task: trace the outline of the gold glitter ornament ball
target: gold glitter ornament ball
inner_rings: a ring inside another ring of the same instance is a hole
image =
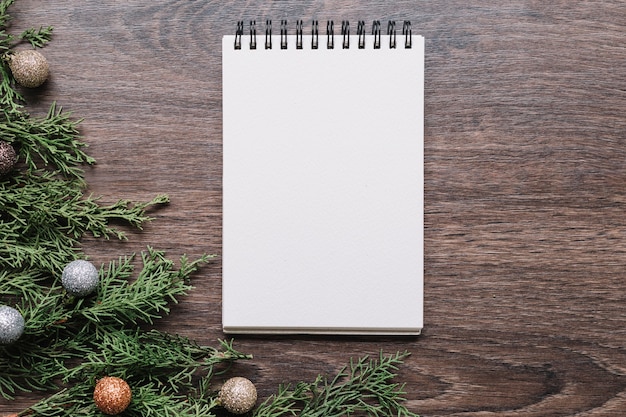
[[[5,141],[0,140],[0,176],[1,176],[11,171],[15,165],[17,161],[17,155],[15,150],[11,144]]]
[[[110,415],[114,415],[122,413],[130,404],[132,396],[131,390],[127,382],[120,378],[107,376],[102,378],[98,381],[94,390],[93,396],[95,404],[102,413]]]
[[[21,50],[9,56],[9,66],[16,82],[24,87],[33,88],[39,87],[47,80],[49,73],[49,67],[47,59],[39,52],[35,50]]]
[[[222,406],[228,411],[234,414],[244,414],[251,410],[255,406],[257,399],[257,392],[253,383],[248,379],[241,377],[233,377],[226,381],[222,387],[219,394],[219,400]]]

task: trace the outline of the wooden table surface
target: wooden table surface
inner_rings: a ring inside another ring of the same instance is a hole
[[[425,416],[626,416],[626,6],[623,1],[393,1],[330,1],[70,0],[20,0],[11,8],[15,30],[29,26],[54,25],[54,39],[44,51],[51,65],[51,78],[44,88],[29,95],[29,112],[42,115],[53,100],[83,119],[82,134],[98,164],[86,174],[92,192],[108,203],[123,198],[145,201],[162,192],[171,195],[171,204],[153,213],[157,219],[124,243],[86,239],[83,250],[95,261],[106,262],[152,245],[174,257],[221,252],[221,36],[234,33],[237,19],[366,20],[411,20],[413,29],[426,37],[425,128],[425,330],[418,338],[368,337],[237,337],[234,345],[255,359],[236,365],[232,372],[252,378],[264,398],[273,392],[279,383],[313,379],[319,373],[333,374],[352,357],[408,349],[412,354],[400,371],[399,381],[407,382],[408,408]],[[194,277],[195,288],[160,326],[214,346],[221,337],[221,264],[219,256]],[[20,410],[38,396],[26,395],[12,402],[0,401],[0,414]]]

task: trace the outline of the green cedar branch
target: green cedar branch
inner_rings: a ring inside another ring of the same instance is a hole
[[[126,257],[101,268],[102,284],[95,295],[83,298],[70,297],[61,287],[58,278],[46,286],[38,282],[31,283],[26,295],[17,306],[26,321],[25,331],[18,344],[0,345],[0,395],[10,399],[16,391],[48,390],[61,380],[66,383],[83,383],[86,377],[91,384],[99,377],[117,372],[123,377],[139,382],[156,383],[172,392],[192,388],[192,379],[199,370],[213,375],[215,366],[250,357],[234,349],[232,343],[222,342],[220,349],[199,345],[189,339],[139,327],[169,313],[168,303],[174,303],[191,289],[190,277],[201,264],[209,261],[210,256],[204,256],[192,261],[183,255],[175,268],[174,262],[166,258],[164,252],[149,248],[140,255],[144,265],[134,278],[132,257]],[[11,283],[11,274],[0,273],[0,289],[7,289],[15,295],[20,295],[17,288],[20,283]]]
[[[277,393],[269,397],[249,414],[254,417],[280,417],[293,416],[308,417],[379,416],[420,417],[403,406],[404,386],[391,381],[396,377],[395,372],[409,354],[401,351],[391,355],[385,355],[381,352],[377,359],[371,359],[367,356],[350,360],[350,364],[338,372],[332,379],[320,374],[313,382],[301,382],[292,387],[288,385],[280,385]],[[118,367],[116,376],[127,377],[133,393],[133,400],[123,415],[133,417],[156,415],[164,415],[182,417],[214,417],[221,409],[218,398],[218,391],[211,384],[211,374],[200,377],[194,387],[184,392],[175,392],[161,382],[144,378],[136,379],[126,371],[130,364],[123,362],[124,366]],[[20,412],[19,416],[47,417],[76,416],[92,417],[101,416],[94,404],[92,398],[95,379],[91,378],[57,393]],[[222,342],[222,347],[227,354],[233,346],[227,342]],[[220,351],[212,351],[214,358],[220,358]]]
[[[111,262],[107,272],[102,273],[102,280],[99,287],[95,303],[89,306],[83,305],[79,313],[91,323],[98,324],[108,323],[115,324],[131,324],[151,323],[169,312],[168,302],[176,302],[177,297],[187,294],[192,288],[188,281],[188,277],[197,269],[198,264],[208,262],[210,256],[206,255],[191,263],[185,255],[180,260],[179,269],[175,269],[173,261],[166,258],[164,252],[149,248],[142,255],[143,268],[133,282],[129,282],[127,278],[133,270],[132,257],[124,258],[117,262]]]
[[[35,304],[39,304],[45,297],[48,290],[47,277],[33,271],[29,271],[17,272],[13,270],[4,269],[0,271],[0,291],[3,301],[22,299],[26,300],[33,298]]]
[[[7,13],[8,8],[14,3],[14,0],[0,0],[0,48],[4,49],[8,49],[13,39],[13,36],[5,32],[5,29],[12,17]]]
[[[200,345],[186,337],[164,333],[156,330],[144,331],[133,329],[123,329],[105,334],[93,341],[93,348],[79,365],[65,369],[63,382],[87,380],[90,384],[94,384],[97,378],[107,375],[117,376],[137,385],[156,384],[164,392],[171,393],[188,392],[194,388],[194,377],[198,375],[213,375],[219,365],[227,365],[236,360],[251,359],[251,356],[238,351],[228,342],[220,341],[221,348]]]
[[[58,389],[58,381],[63,375],[64,368],[61,363],[79,357],[76,353],[69,349],[72,345],[71,341],[64,342],[59,340],[51,343],[43,338],[20,341],[19,346],[11,345],[0,347],[0,366],[3,371],[0,377],[0,394],[5,398],[11,400],[16,393],[21,392],[44,391]]]
[[[110,205],[101,205],[98,198],[92,196],[84,197],[82,185],[78,182],[62,178],[52,172],[33,172],[15,176],[0,177],[0,268],[7,269],[38,270],[56,275],[63,269],[67,262],[80,256],[79,240],[88,233],[95,237],[126,239],[126,234],[121,230],[113,226],[113,222],[122,222],[139,229],[147,222],[152,220],[147,211],[150,207],[167,203],[170,199],[165,195],[159,195],[149,202],[133,203],[127,200],[122,200]]]
[[[14,2],[14,0],[0,0],[0,74],[1,78],[0,83],[0,108],[6,118],[22,114],[23,110],[24,97],[14,88],[16,84],[8,65],[8,57],[16,46],[22,42],[27,42],[35,48],[41,48],[52,39],[53,26],[42,26],[38,28],[30,28],[25,30],[16,36],[7,31],[10,22],[12,18],[8,13],[8,9]]]
[[[165,393],[159,387],[154,384],[144,384],[133,391],[133,399],[128,409],[124,411],[124,416],[132,417],[159,416],[194,417],[213,417],[216,415],[211,411],[218,406],[215,398],[204,399],[186,395],[179,395],[171,393]]]
[[[78,126],[82,120],[72,120],[70,112],[64,112],[61,107],[52,102],[45,117],[37,118],[22,114],[6,117],[0,124],[0,139],[13,144],[19,151],[19,158],[25,162],[29,170],[33,171],[44,167],[59,171],[66,177],[79,180],[83,183],[83,170],[81,166],[85,164],[91,165],[95,163],[95,159],[86,154],[84,149],[87,145],[79,139]]]
[[[15,90],[14,85],[15,81],[9,68],[5,54],[0,59],[0,108],[2,112],[3,119],[7,119],[13,115],[19,114],[23,107],[20,103],[24,102],[24,97],[19,92]],[[1,38],[4,36],[4,32],[0,30],[0,50],[3,49]]]
[[[220,341],[220,348],[200,346],[186,338],[164,334],[153,330],[146,333],[127,330],[122,338],[103,340],[103,348],[99,358],[93,357],[87,359],[85,366],[75,368],[73,374],[78,380],[68,388],[63,389],[36,403],[19,413],[20,416],[72,416],[99,417],[103,415],[95,406],[93,400],[93,389],[98,378],[105,375],[117,376],[125,379],[131,387],[133,394],[131,403],[124,416],[167,415],[181,417],[202,417],[214,416],[212,410],[218,406],[215,390],[210,390],[208,384],[213,374],[211,370],[195,380],[190,379],[191,370],[202,369],[202,363],[208,361],[225,365],[239,359],[250,359],[251,356],[236,351],[232,346],[232,342]],[[150,349],[145,353],[137,343],[148,342]],[[105,359],[110,362],[106,367],[101,366]],[[112,346],[104,345],[105,342],[112,342]],[[122,362],[114,363],[115,358]],[[182,369],[176,374],[176,368]]]
[[[19,35],[19,39],[29,42],[34,48],[41,48],[47,43],[51,40],[53,28],[52,26],[48,26],[44,27],[42,26],[38,28],[40,29],[30,28],[24,31]]]
[[[7,50],[17,45],[15,42],[16,37],[5,32],[12,17],[8,13],[8,9],[16,0],[0,0],[0,50]],[[35,28],[30,28],[24,31],[17,37],[18,41],[25,41],[30,43],[33,47],[38,48],[42,47],[51,40],[53,28],[52,26],[42,26],[37,29]]]
[[[312,383],[299,383],[294,386],[286,385],[279,386],[278,392],[267,399],[253,412],[253,417],[274,417],[289,416],[312,417],[337,417],[351,415],[420,417],[407,409],[403,404],[404,386],[393,382],[397,368],[409,354],[408,352],[399,352],[393,355],[385,355],[381,352],[378,359],[371,359],[367,356],[350,361],[350,365],[345,367],[331,380],[321,375]]]
[[[133,395],[130,405],[122,414],[126,417],[166,416],[187,417],[214,417],[213,409],[217,407],[216,400],[211,398],[206,399],[180,394],[165,393],[155,384],[149,384],[135,385],[131,383]],[[18,414],[19,416],[48,417],[65,417],[69,416],[92,417],[102,417],[103,415],[96,407],[93,401],[93,386],[86,384],[80,384],[61,391],[37,403]]]

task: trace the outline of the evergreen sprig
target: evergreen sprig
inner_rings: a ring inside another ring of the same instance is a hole
[[[66,384],[84,383],[93,386],[95,379],[107,375],[115,375],[136,383],[156,383],[165,391],[173,393],[193,389],[192,379],[200,369],[211,376],[216,365],[250,357],[235,350],[231,343],[221,342],[220,349],[200,345],[187,338],[140,327],[169,312],[168,303],[174,302],[192,289],[189,279],[201,263],[208,261],[208,255],[191,262],[184,256],[180,259],[178,268],[160,251],[149,248],[142,254],[143,268],[133,277],[132,256],[109,264],[108,269],[102,268],[103,283],[93,296],[75,299],[66,293],[56,279],[46,288],[40,284],[30,284],[36,291],[29,292],[18,307],[27,322],[25,332],[17,344],[0,346],[0,394],[9,399],[17,391],[58,389],[59,380]]]
[[[63,288],[60,282],[61,270],[72,260],[84,258],[80,245],[81,239],[87,234],[100,238],[126,239],[123,223],[138,230],[150,219],[148,209],[169,202],[167,195],[159,195],[147,202],[134,202],[123,199],[108,205],[101,204],[99,197],[86,194],[84,167],[96,163],[87,153],[79,131],[79,122],[54,102],[45,117],[33,117],[24,110],[25,103],[8,65],[10,55],[19,43],[26,42],[35,48],[41,48],[51,39],[52,27],[30,28],[17,35],[7,32],[11,18],[7,11],[13,0],[0,0],[0,140],[10,143],[18,153],[19,163],[13,171],[0,177],[0,303],[18,307],[26,322],[24,334],[16,344],[0,346],[0,395],[8,399],[20,391],[58,390],[64,384],[75,386],[64,392],[81,393],[92,391],[95,379],[106,374],[120,373],[139,387],[139,393],[147,386],[159,388],[161,399],[192,388],[191,381],[200,370],[207,376],[213,374],[215,366],[250,357],[236,351],[230,343],[222,342],[220,349],[200,345],[188,339],[144,328],[170,312],[169,306],[192,289],[189,278],[210,256],[204,256],[192,261],[182,255],[177,266],[161,252],[150,247],[141,254],[142,268],[135,275],[134,256],[123,257],[100,268],[101,283],[95,295],[84,298],[73,298]],[[76,410],[78,414],[94,408],[92,404]]]
[[[52,27],[30,28],[16,36],[7,32],[11,18],[7,11],[15,0],[0,0],[0,140],[10,143],[17,150],[19,159],[18,170],[0,177],[0,270],[10,271],[12,275],[30,276],[36,279],[45,274],[57,275],[69,261],[82,257],[79,240],[88,233],[96,237],[126,239],[124,231],[112,224],[122,222],[138,229],[151,218],[145,213],[150,207],[168,202],[168,196],[159,195],[149,202],[139,203],[121,200],[110,205],[101,205],[98,197],[85,196],[86,186],[83,167],[95,164],[95,160],[85,152],[86,144],[82,141],[78,127],[80,120],[75,120],[56,103],[52,103],[45,117],[32,117],[23,109],[24,99],[18,90],[8,64],[8,57],[19,42],[27,41],[34,47],[42,47],[51,39]]]
[[[7,32],[6,28],[8,24],[12,17],[8,14],[8,8],[13,4],[15,0],[0,0],[0,50],[7,50],[11,48],[14,36]]]
[[[402,352],[387,356],[381,352],[378,359],[372,359],[366,356],[353,360],[332,379],[320,375],[311,383],[300,382],[294,386],[281,385],[277,393],[263,402],[253,413],[253,417],[274,417],[289,416],[312,417],[337,417],[353,415],[420,417],[411,412],[403,405],[404,386],[393,382],[397,368],[409,354]]]
[[[130,325],[152,324],[154,320],[170,313],[169,304],[177,302],[178,298],[187,294],[192,288],[189,279],[201,263],[207,262],[212,256],[205,255],[192,262],[183,254],[178,270],[174,266],[174,262],[166,257],[164,252],[149,247],[141,253],[142,267],[137,276],[133,277],[135,268],[133,262],[135,255],[124,257],[101,268],[100,273],[101,281],[95,295],[87,298],[76,298],[67,294],[61,286],[59,276],[30,282],[30,276],[14,276],[12,280],[0,280],[0,289],[7,289],[6,294],[20,295],[19,309],[23,312],[27,325],[25,331],[25,335],[36,335],[49,334],[52,329],[58,333],[59,328],[65,332],[59,335],[76,339],[80,334],[103,333]],[[2,274],[0,278],[8,277],[8,274]]]
[[[407,356],[408,352],[398,352],[388,356],[381,352],[377,360],[366,356],[352,360],[332,378],[320,374],[313,382],[300,382],[294,386],[280,385],[276,394],[269,397],[248,415],[255,417],[313,417],[376,416],[420,417],[402,405],[405,386],[393,382],[395,372]],[[218,395],[211,381],[211,372],[201,377],[192,389],[183,394],[163,387],[163,382],[156,380],[128,380],[134,395],[128,410],[124,411],[125,416],[134,417],[161,415],[181,417],[215,417],[221,409]],[[86,383],[72,386],[36,403],[18,415],[22,416],[45,417],[69,416],[100,417],[101,413],[95,407],[92,400],[93,384]],[[208,356],[222,361],[222,354],[231,354],[243,359],[247,356],[232,351],[232,345],[227,342],[222,342],[223,353],[212,349]],[[133,366],[126,356],[114,357],[127,366]],[[178,356],[170,361],[179,359],[188,360]],[[133,347],[122,349],[128,351]]]
[[[149,248],[142,255],[143,268],[133,282],[127,280],[134,268],[132,264],[133,257],[127,257],[117,262],[110,262],[107,272],[103,273],[103,278],[98,290],[97,302],[88,306],[82,305],[79,313],[91,323],[100,325],[107,324],[136,324],[151,323],[169,312],[168,302],[177,302],[177,297],[187,294],[192,288],[187,278],[197,269],[198,264],[209,260],[210,256],[204,256],[192,262],[184,255],[180,260],[180,266],[177,271],[174,267],[174,262],[166,258],[164,252]]]
[[[33,27],[25,30],[17,36],[8,32],[8,27],[12,18],[8,13],[8,8],[13,4],[15,0],[0,0],[0,74],[1,78],[0,83],[0,108],[5,118],[9,118],[13,116],[19,116],[24,114],[23,107],[24,97],[15,88],[15,81],[8,66],[8,59],[14,48],[23,42],[28,42],[33,48],[41,48],[52,39],[53,26],[42,26],[37,29]]]
[[[42,47],[51,40],[53,28],[52,26],[48,26],[44,27],[42,26],[37,29],[33,28],[30,28],[24,31],[19,35],[19,39],[25,41],[29,42],[33,47],[38,48]]]
[[[156,384],[149,383],[131,387],[133,392],[133,398],[130,405],[123,413],[125,417],[163,416],[180,417],[215,417],[214,411],[217,407],[217,400],[213,397],[200,397],[163,392]],[[48,417],[102,417],[102,413],[97,409],[93,402],[93,387],[83,384],[63,390],[33,405],[27,409],[19,413],[19,416]]]
[[[126,199],[107,206],[99,204],[99,198],[91,196],[85,198],[83,187],[79,182],[61,177],[54,172],[38,171],[0,178],[0,268],[8,268],[16,270],[37,270],[43,273],[58,274],[68,262],[81,256],[79,248],[80,239],[88,233],[96,237],[126,239],[126,234],[121,230],[113,226],[114,222],[121,221],[140,229],[142,224],[152,219],[145,211],[152,206],[169,202],[167,195],[160,195],[146,203],[132,203]]]
[[[24,96],[14,88],[14,80],[8,65],[8,58],[5,52],[0,58],[0,109],[3,111],[0,114],[0,120],[7,120],[13,115],[19,114],[23,107],[21,103],[24,101]],[[4,31],[0,30],[0,39],[4,36]],[[0,41],[0,50],[4,49],[3,43]]]
[[[79,180],[80,185],[84,185],[82,164],[92,165],[96,160],[85,153],[84,149],[87,145],[79,139],[78,126],[82,120],[72,120],[70,112],[64,112],[62,108],[53,101],[46,116],[41,118],[27,117],[23,114],[6,116],[4,121],[0,122],[0,139],[13,144],[18,148],[20,156],[24,161],[29,170],[33,171],[40,168],[53,166],[59,173],[69,178]]]
[[[114,375],[139,385],[155,384],[161,388],[162,392],[173,393],[188,392],[194,388],[194,378],[201,370],[205,375],[212,376],[216,371],[215,366],[241,359],[250,359],[251,356],[241,353],[234,349],[231,343],[220,341],[220,349],[209,346],[202,346],[185,337],[160,332],[155,330],[145,331],[134,329],[124,329],[105,333],[93,341],[98,347],[90,352],[79,365],[64,370],[63,381],[68,382],[90,376],[88,383],[95,384],[95,378],[106,375]]]

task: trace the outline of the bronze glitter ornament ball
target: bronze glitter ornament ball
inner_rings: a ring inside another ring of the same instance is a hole
[[[105,414],[112,415],[120,414],[122,412],[128,407],[131,401],[132,395],[130,387],[123,379],[116,377],[107,377],[109,376],[99,379],[95,387],[93,396],[95,404],[100,411]]]
[[[5,174],[11,171],[17,162],[17,155],[15,150],[11,144],[5,141],[0,141],[0,176]]]
[[[16,82],[24,87],[33,88],[39,87],[47,80],[49,73],[49,67],[47,59],[39,52],[35,50],[21,50],[9,56],[9,66]]]
[[[236,414],[244,414],[251,410],[255,406],[257,399],[257,392],[253,383],[248,379],[241,377],[233,377],[226,381],[222,387],[219,394],[219,401],[224,408],[231,413]]]

